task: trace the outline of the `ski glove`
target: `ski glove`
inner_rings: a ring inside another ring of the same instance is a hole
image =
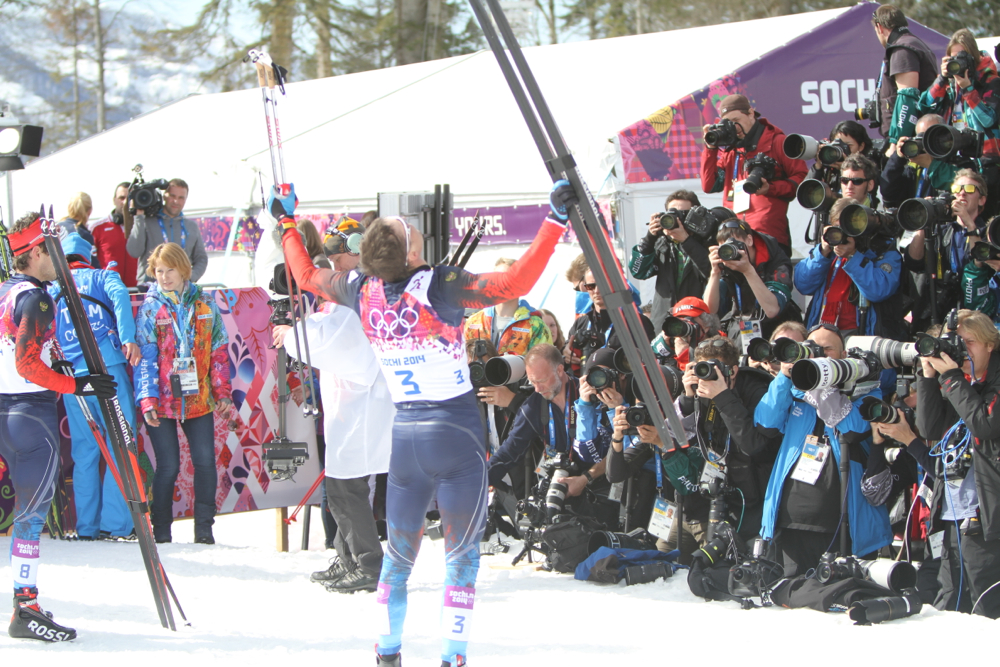
[[[291,220],[297,206],[298,200],[294,190],[294,184],[281,184],[283,185],[273,187],[270,192],[267,204],[269,211],[274,218],[287,229],[294,227],[294,220]],[[291,227],[286,222],[286,218],[292,221]]]
[[[554,183],[550,193],[550,206],[553,216],[559,221],[566,222],[568,218],[568,208],[577,204],[579,200],[574,189],[570,183],[564,179],[560,179]]]
[[[53,362],[51,368],[58,373],[70,376],[74,376],[74,368],[72,363],[65,359],[60,359]]]
[[[107,399],[115,397],[117,384],[112,375],[103,374],[92,374],[75,378],[76,387],[73,393],[79,396],[94,396],[100,399]]]

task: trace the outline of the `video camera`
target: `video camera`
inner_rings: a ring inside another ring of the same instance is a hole
[[[839,220],[841,229],[850,237],[869,237],[878,234],[888,237],[896,237],[901,235],[903,230],[897,222],[897,209],[887,209],[883,211],[878,211],[859,204],[852,204],[845,207],[841,212]]]
[[[276,481],[291,480],[298,469],[309,457],[307,444],[292,442],[286,438],[280,438],[275,441],[263,444],[263,457],[266,468],[271,479]]]
[[[796,201],[804,208],[810,210],[824,212],[830,210],[837,199],[837,196],[826,182],[816,179],[806,179],[799,184],[796,190]]]
[[[941,358],[941,354],[945,353],[960,366],[964,363],[968,356],[968,350],[964,340],[957,334],[957,326],[958,308],[951,310],[946,319],[945,326],[939,338],[922,332],[916,334],[915,348],[919,356]]]
[[[137,164],[132,171],[137,174],[128,189],[127,199],[129,213],[134,216],[138,210],[142,210],[146,216],[156,217],[163,209],[163,196],[161,191],[168,189],[168,181],[162,178],[149,181],[145,181],[142,176],[143,168],[142,164]]]
[[[821,164],[828,166],[842,162],[850,153],[850,148],[847,143],[840,139],[829,141],[819,141],[810,136],[797,134],[787,135],[783,143],[783,152],[787,158],[807,160],[816,158]]]
[[[774,179],[777,163],[775,159],[763,153],[759,153],[747,160],[746,167],[748,174],[743,185],[744,192],[751,195],[756,194],[763,185],[762,181],[766,180],[770,181]]]
[[[736,125],[732,120],[724,119],[718,123],[708,126],[704,136],[704,143],[710,147],[727,149],[731,148],[737,144],[739,140]]]
[[[914,198],[903,201],[897,210],[897,222],[905,231],[918,231],[927,228],[934,229],[938,224],[953,220],[954,216],[950,206],[955,197],[949,192],[945,192],[932,199]]]

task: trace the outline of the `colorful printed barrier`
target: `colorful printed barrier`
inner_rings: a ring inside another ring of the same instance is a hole
[[[304,417],[301,410],[291,401],[287,409],[288,437],[292,441],[309,443],[311,456],[292,481],[275,482],[269,479],[263,464],[263,444],[275,437],[278,422],[277,399],[276,350],[268,349],[271,341],[267,292],[259,288],[211,291],[227,329],[234,405],[239,417],[239,428],[231,433],[225,420],[216,418],[215,439],[217,467],[219,476],[216,503],[219,513],[226,513],[297,505],[320,473],[321,463],[317,454],[314,421]],[[193,500],[193,470],[184,435],[181,431],[181,469],[175,489],[173,510],[175,517],[191,516]],[[13,519],[14,492],[5,463],[0,457],[0,534],[8,531]],[[147,474],[147,487],[156,463],[152,447],[143,425],[139,430],[140,463]],[[63,460],[67,473],[71,460],[69,456],[68,427],[61,423]],[[142,301],[142,295],[134,295],[132,311],[136,312]],[[316,492],[309,502],[318,503],[320,493]]]

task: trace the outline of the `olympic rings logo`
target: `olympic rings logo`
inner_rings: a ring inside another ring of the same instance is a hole
[[[419,315],[416,310],[410,307],[406,307],[397,312],[390,310],[386,311],[372,310],[369,315],[369,323],[371,327],[380,338],[404,339],[410,334],[419,321]]]

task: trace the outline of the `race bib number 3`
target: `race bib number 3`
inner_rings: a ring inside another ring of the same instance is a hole
[[[446,638],[458,641],[468,641],[470,636],[472,611],[474,606],[475,592],[474,588],[454,586],[446,586],[442,614],[442,634]]]

